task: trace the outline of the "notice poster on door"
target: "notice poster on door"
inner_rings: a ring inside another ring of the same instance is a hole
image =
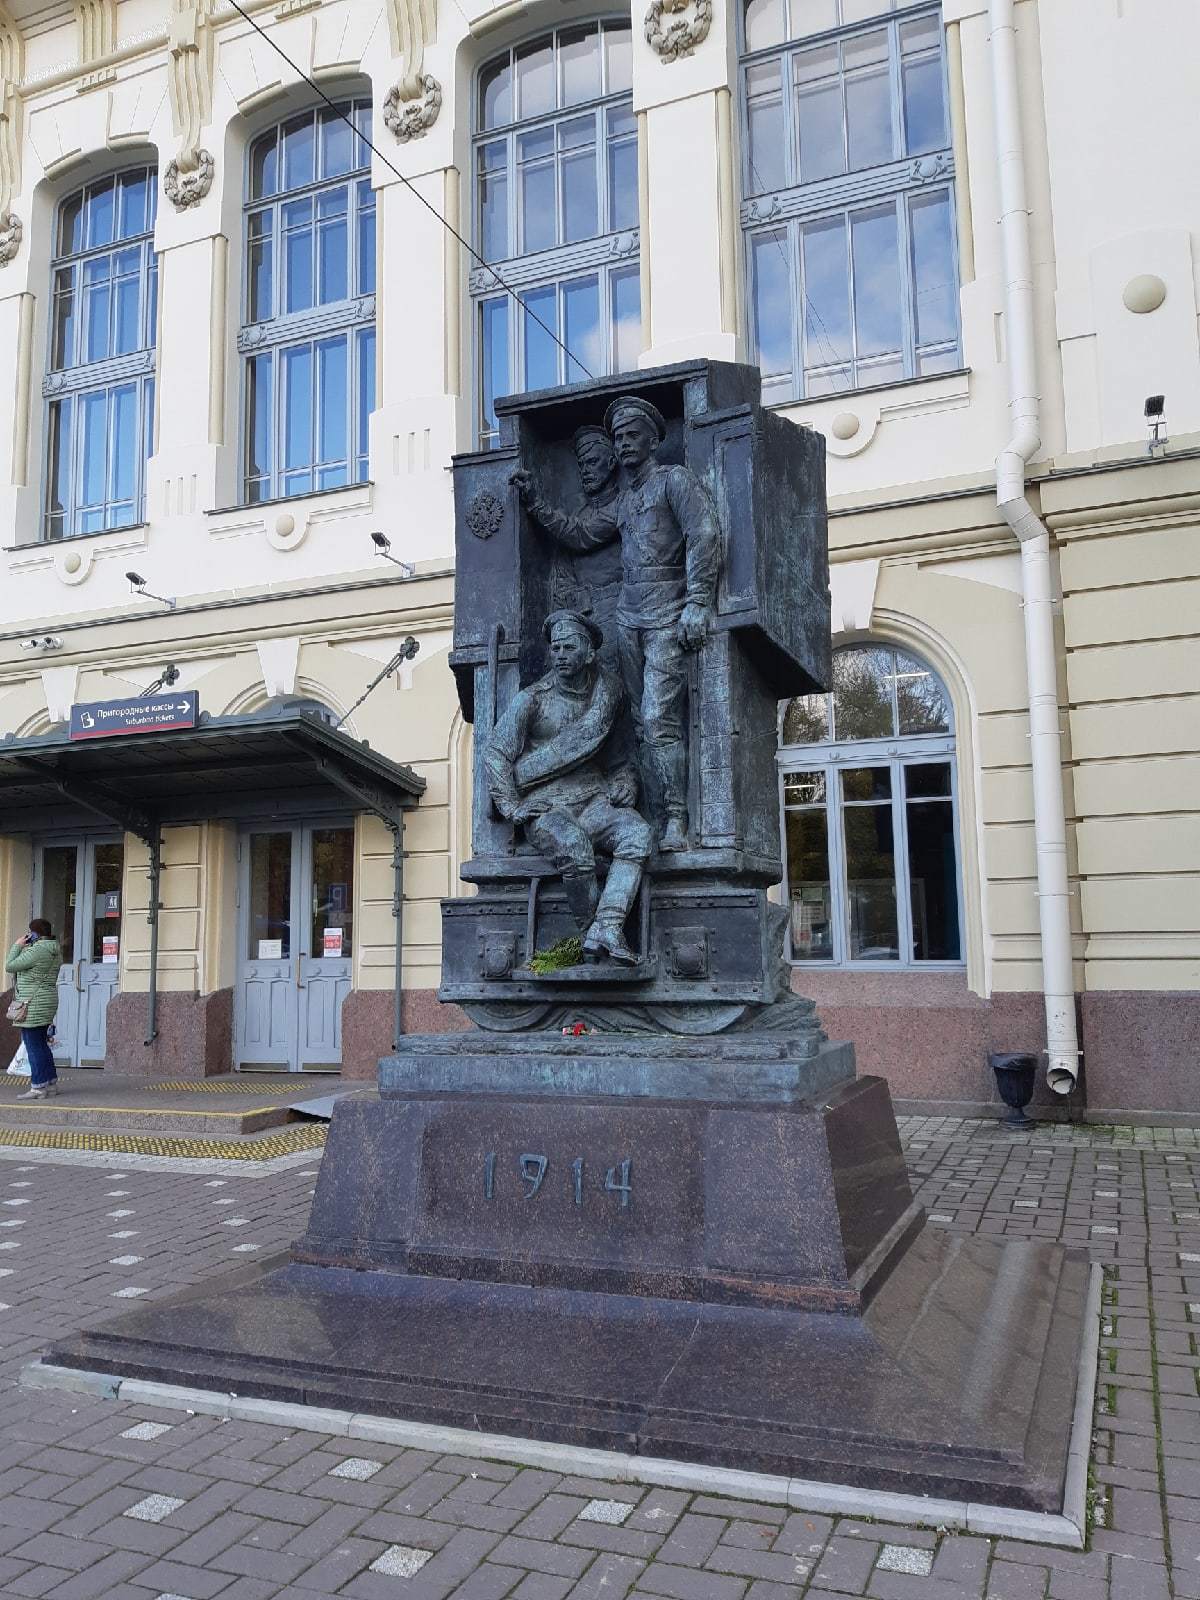
[[[258,944],[258,960],[277,960],[282,959],[282,939],[259,939]]]
[[[323,954],[325,958],[340,958],[343,953],[343,929],[326,927],[323,934]]]
[[[119,959],[119,936],[113,935],[103,935],[102,940],[102,964],[117,964]]]
[[[108,918],[116,918],[120,916],[120,891],[104,891],[103,896],[103,917]]]

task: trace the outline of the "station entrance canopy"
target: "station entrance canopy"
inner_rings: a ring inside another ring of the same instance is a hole
[[[65,729],[36,737],[0,739],[0,833],[12,835],[75,827],[99,817],[144,840],[149,850],[151,944],[148,1045],[157,1033],[157,946],[162,830],[164,826],[263,814],[296,816],[337,807],[371,812],[382,819],[393,835],[396,931],[396,1011],[399,1018],[403,871],[402,815],[420,799],[426,780],[330,726],[318,715],[284,706],[263,713],[216,718],[204,714],[194,729],[119,734],[93,741],[71,742]]]
[[[313,810],[354,802],[356,809],[373,811],[391,826],[419,799],[426,781],[407,767],[396,764],[308,712],[287,710],[282,713],[202,718],[195,729],[130,733],[94,741],[70,742],[66,732],[0,740],[0,831],[11,834],[77,825],[88,816],[100,815],[145,839],[149,827],[233,817],[264,809]]]

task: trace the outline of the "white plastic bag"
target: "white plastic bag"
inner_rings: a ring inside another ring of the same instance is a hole
[[[7,1069],[7,1074],[22,1077],[31,1077],[31,1071],[25,1048],[23,1039]]]

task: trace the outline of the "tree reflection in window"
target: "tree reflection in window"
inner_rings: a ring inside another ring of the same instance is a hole
[[[835,652],[831,691],[794,699],[785,706],[781,724],[784,827],[792,959],[833,965],[958,963],[962,956],[953,772],[954,746],[949,698],[940,677],[917,656],[891,645],[867,642]]]
[[[945,689],[938,675],[916,656],[891,646],[866,645],[837,650],[833,658],[833,693],[799,697],[788,703],[784,715],[782,738],[784,745],[866,739],[919,734],[944,734],[951,731],[950,707]]]

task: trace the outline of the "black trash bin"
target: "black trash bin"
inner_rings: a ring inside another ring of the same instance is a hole
[[[1034,1092],[1037,1061],[1037,1054],[1020,1052],[993,1052],[988,1055],[989,1064],[994,1072],[1001,1099],[1010,1109],[1001,1120],[1003,1126],[1015,1130],[1032,1128],[1036,1124],[1024,1112]]]

